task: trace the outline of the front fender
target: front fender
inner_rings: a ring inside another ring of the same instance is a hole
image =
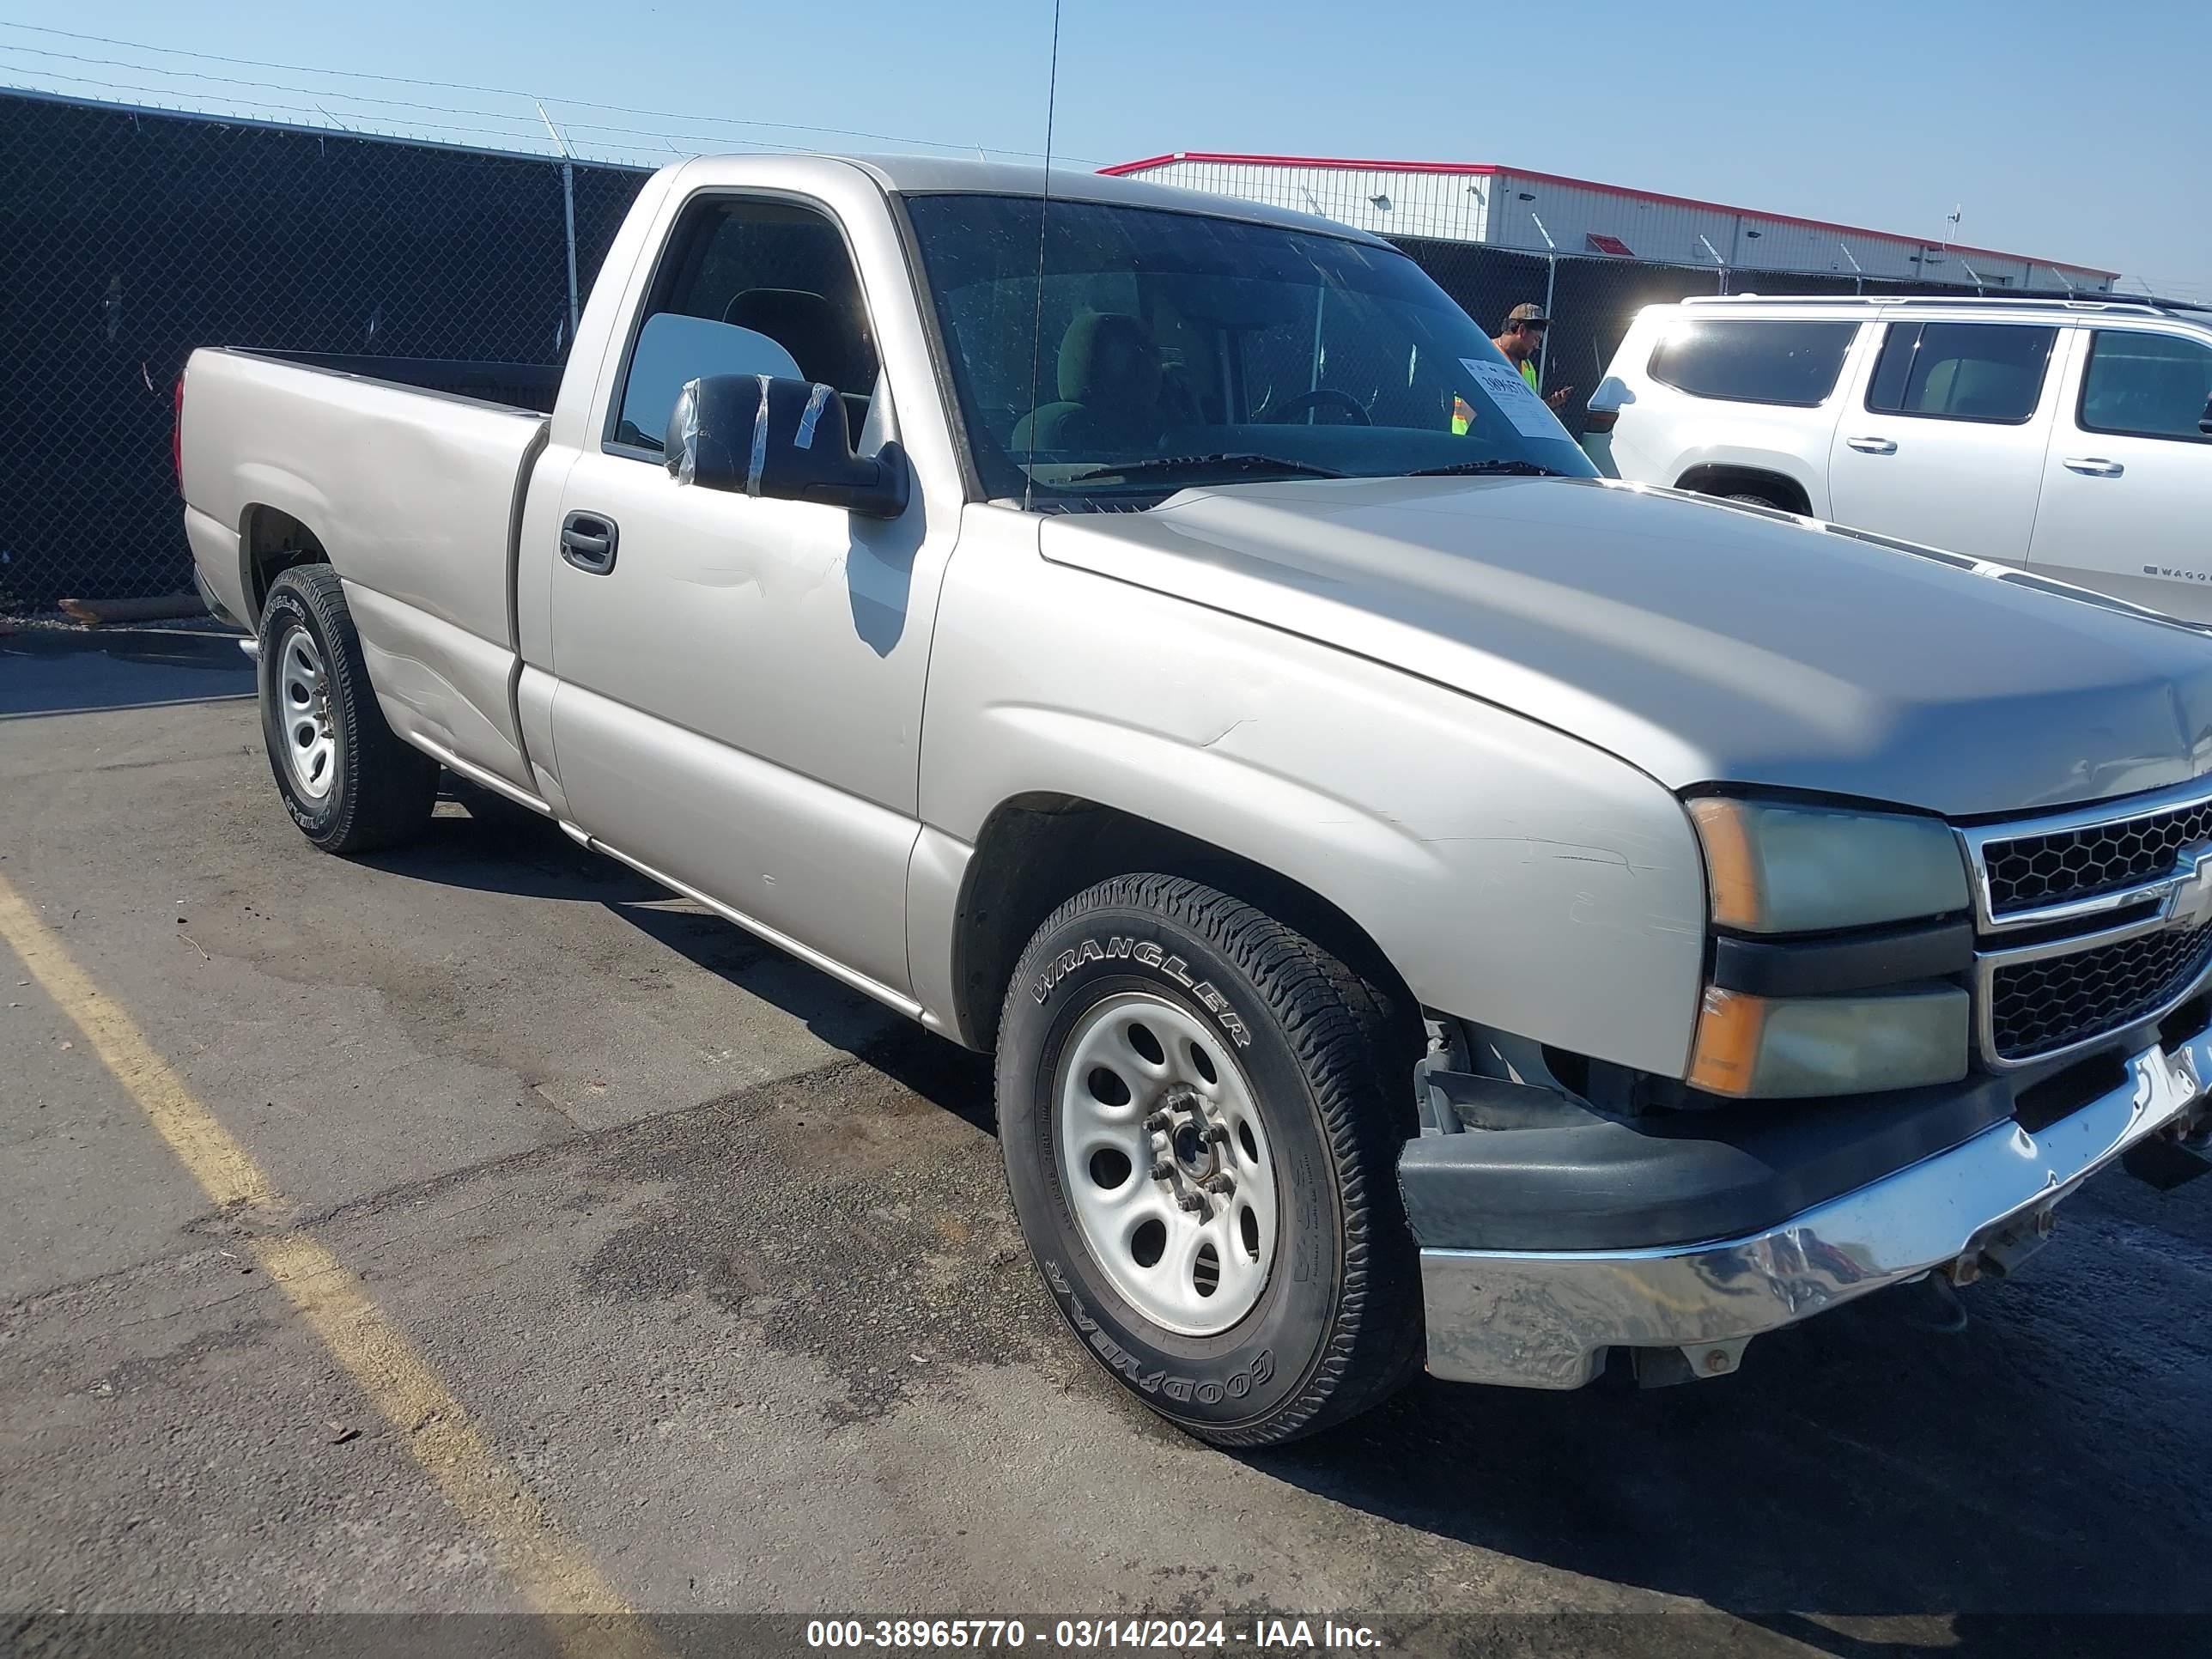
[[[1339,908],[1369,933],[1424,1004],[1619,1064],[1673,1076],[1685,1070],[1702,985],[1704,897],[1702,860],[1686,814],[1664,787],[1614,757],[1505,710],[1373,662],[1126,583],[963,541],[941,601],[921,752],[921,810],[926,824],[971,847],[1000,803],[1048,793],[1093,801],[1222,848],[1303,884]],[[950,938],[945,920],[915,917],[916,936]]]

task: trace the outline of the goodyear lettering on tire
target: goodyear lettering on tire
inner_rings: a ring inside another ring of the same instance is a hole
[[[1071,1322],[1107,1365],[1146,1395],[1160,1395],[1175,1402],[1215,1406],[1230,1398],[1241,1399],[1272,1379],[1275,1368],[1271,1349],[1262,1349],[1246,1364],[1223,1379],[1199,1379],[1172,1375],[1161,1367],[1146,1372],[1139,1358],[1114,1340],[1090,1314],[1056,1263],[1043,1261],[1042,1272],[1054,1295],[1065,1304]]]

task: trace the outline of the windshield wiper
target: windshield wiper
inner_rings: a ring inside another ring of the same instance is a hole
[[[1492,476],[1568,477],[1572,476],[1525,459],[1493,459],[1462,461],[1443,465],[1415,470],[1401,476],[1415,477],[1437,476]]]
[[[1168,475],[1224,473],[1232,477],[1262,475],[1338,479],[1346,475],[1331,469],[1256,453],[1225,453],[1150,459],[1088,471],[1069,477],[1064,483],[1079,483],[1109,478],[1129,479]]]

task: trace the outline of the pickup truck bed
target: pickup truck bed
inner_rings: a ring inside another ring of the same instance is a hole
[[[237,354],[321,369],[386,384],[448,394],[550,416],[561,386],[562,366],[527,362],[319,353],[276,349],[248,350]]]
[[[398,734],[450,762],[461,756],[514,788],[530,790],[513,697],[520,665],[513,605],[516,518],[532,464],[543,447],[560,372],[543,366],[219,350],[196,353],[187,375],[191,416],[180,434],[180,466],[188,483],[187,530],[203,578],[221,611],[240,619],[254,614],[260,585],[284,562],[268,558],[270,548],[307,531],[344,576],[380,706]]]

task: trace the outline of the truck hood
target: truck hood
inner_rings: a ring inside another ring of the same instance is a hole
[[[2009,813],[2176,784],[2212,769],[2212,636],[2020,571],[1642,486],[1557,478],[1396,478],[1258,483],[1182,492],[1151,511],[1054,517],[1040,531],[1044,556],[1302,635],[1462,690],[1604,748],[1674,789],[1711,781],[1807,789],[1914,806],[1954,817]]]

